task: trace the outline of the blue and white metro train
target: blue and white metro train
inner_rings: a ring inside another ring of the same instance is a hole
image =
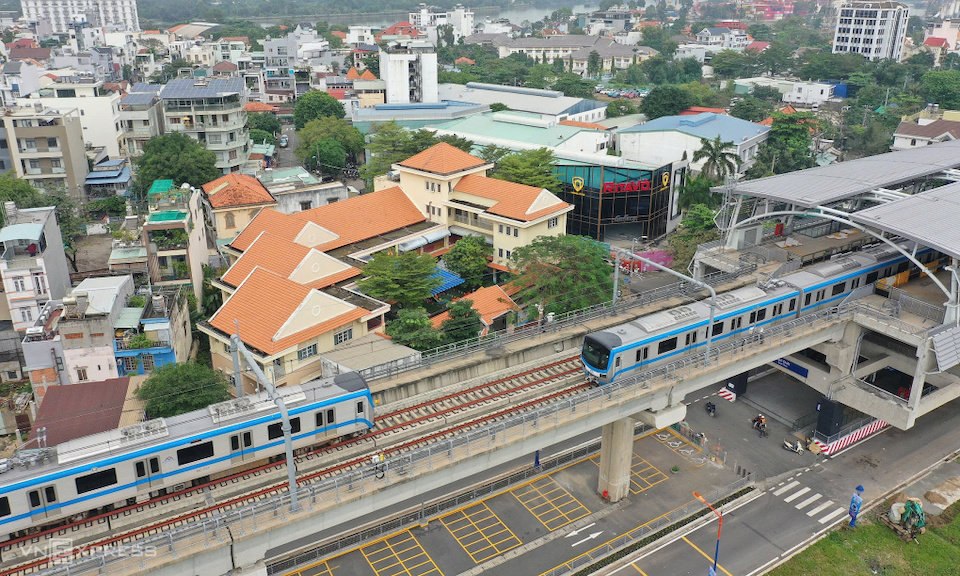
[[[770,283],[764,288],[749,286],[718,295],[713,328],[713,342],[720,342],[754,328],[803,315],[824,306],[834,304],[855,289],[908,270],[912,263],[888,244],[874,244],[859,251],[841,254],[825,262],[798,270]],[[587,379],[603,384],[634,375],[660,362],[706,345],[710,300],[706,299],[689,304],[647,315],[621,325],[585,335],[581,358]],[[919,249],[915,257],[930,268],[937,268],[941,255],[932,249]],[[914,249],[914,242],[903,242],[898,245],[908,252]]]
[[[76,439],[49,448],[52,455],[30,467],[16,466],[0,476],[0,533],[9,533],[11,537],[28,528],[52,524],[94,511],[135,503],[241,467],[246,468],[283,453],[285,449],[279,411],[264,393],[228,401],[174,417],[153,419],[139,424]],[[351,372],[294,386],[278,389],[289,411],[294,449],[301,448],[367,432],[373,426],[374,414],[372,398],[366,382],[359,374]]]

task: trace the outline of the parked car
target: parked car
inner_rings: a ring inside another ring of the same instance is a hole
[[[281,137],[280,142],[279,144],[281,148],[286,148],[288,145],[288,136],[284,135],[282,136]]]

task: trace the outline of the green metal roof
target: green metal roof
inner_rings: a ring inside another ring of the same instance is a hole
[[[115,328],[122,329],[136,329],[140,326],[140,321],[145,310],[145,308],[137,308],[125,307],[121,309],[115,324]]]
[[[142,247],[124,248],[116,248],[111,250],[109,261],[147,261],[147,247]]]
[[[166,180],[155,180],[152,185],[148,193],[152,194],[155,193],[164,193],[169,191],[174,187],[173,180],[168,179]]]
[[[184,219],[187,217],[188,213],[184,211],[173,210],[169,211],[156,212],[149,215],[146,221],[152,223],[163,222],[170,222]]]

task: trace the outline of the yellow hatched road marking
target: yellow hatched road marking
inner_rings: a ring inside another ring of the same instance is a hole
[[[519,502],[550,530],[555,530],[589,514],[589,510],[573,496],[551,478],[547,477],[529,485],[530,489],[518,494],[516,490],[512,492]],[[561,494],[554,498],[548,497],[557,492]],[[558,507],[557,502],[561,502]]]
[[[406,531],[360,548],[361,552],[377,576],[396,576],[402,574],[409,576],[425,576],[429,574],[443,575],[436,564],[410,531]],[[404,554],[411,551],[415,553],[410,555]]]
[[[471,557],[478,564],[501,553],[519,546],[522,542],[515,535],[484,502],[482,502],[452,513],[441,518],[441,522],[447,527],[451,534]]]

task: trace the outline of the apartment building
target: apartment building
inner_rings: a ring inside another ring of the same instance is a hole
[[[79,109],[64,109],[60,111],[45,109],[41,106],[37,107],[4,109],[2,122],[11,157],[12,166],[18,177],[26,179],[33,186],[50,191],[64,189],[72,196],[81,197],[88,170]]]
[[[136,0],[20,0],[24,19],[29,21],[46,20],[51,26],[54,33],[63,34],[69,32],[71,22],[86,21],[98,27],[104,27],[117,30],[140,31],[139,19]]]
[[[199,302],[202,294],[203,265],[208,262],[207,228],[198,190],[174,188],[172,180],[158,180],[153,183],[147,195],[149,212],[143,226],[143,240],[147,250],[147,261],[152,285],[161,287],[176,286],[190,286]]]
[[[0,243],[3,251],[0,257],[0,279],[3,283],[4,300],[0,304],[0,319],[10,319],[14,330],[21,331],[31,326],[39,314],[42,303],[50,299],[62,298],[70,288],[68,265],[54,207],[19,209],[14,202],[4,202],[4,225],[0,232]]]
[[[475,27],[475,13],[460,4],[456,5],[453,10],[445,11],[421,2],[416,12],[408,12],[408,21],[414,27],[427,33],[430,42],[437,43],[437,26],[448,25],[452,27],[455,42],[459,42],[460,38],[472,35]]]
[[[848,0],[841,3],[837,11],[837,18],[832,53],[857,53],[870,60],[891,59],[898,62],[901,60],[909,16],[909,9],[907,5],[897,2],[870,2],[862,0]]]
[[[426,103],[438,102],[437,55],[432,45],[427,42],[414,42],[408,47],[381,51],[379,56],[381,77],[386,87],[386,100],[387,104]]]
[[[164,121],[162,102],[159,95],[161,86],[138,83],[132,87],[130,91],[120,102],[120,121],[125,134],[125,146],[124,154],[128,156],[137,156],[143,153],[143,147],[152,138],[164,133]]]
[[[247,91],[242,78],[184,78],[172,80],[161,88],[160,97],[163,103],[164,127],[167,132],[181,131],[202,143],[217,156],[215,166],[225,174],[240,170],[249,158],[249,137],[245,107],[247,103]]]

